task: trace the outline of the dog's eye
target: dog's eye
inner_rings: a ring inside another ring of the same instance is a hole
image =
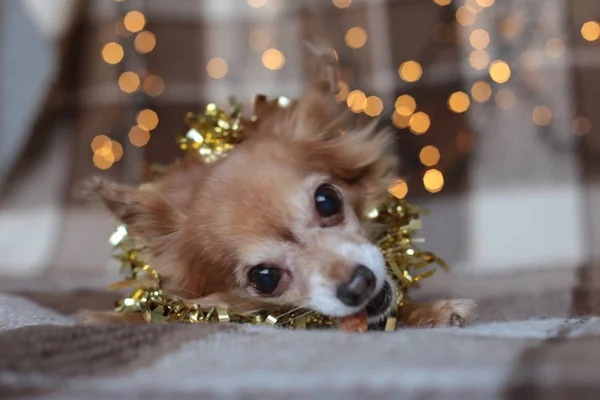
[[[323,184],[317,188],[314,196],[316,209],[320,216],[324,218],[328,218],[333,216],[337,214],[341,211],[342,205],[342,198],[340,194],[332,185],[328,184]]]
[[[248,273],[248,278],[253,287],[259,292],[263,294],[272,294],[277,288],[283,272],[280,269],[267,266],[263,264],[259,264],[251,269]]]

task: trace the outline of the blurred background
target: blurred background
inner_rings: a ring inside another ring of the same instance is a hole
[[[81,204],[69,196],[74,184],[94,173],[132,184],[139,182],[154,162],[168,163],[180,154],[172,135],[186,132],[185,112],[202,110],[207,102],[225,103],[231,94],[246,103],[254,93],[295,98],[305,85],[307,66],[303,40],[329,43],[341,65],[338,100],[356,113],[379,118],[393,129],[398,138],[396,150],[402,156],[402,175],[392,192],[431,209],[432,215],[424,220],[425,247],[448,259],[455,271],[473,273],[560,269],[574,276],[590,269],[600,252],[600,195],[600,3],[596,0],[161,0],[3,0],[0,7],[0,276],[25,278],[55,276],[96,278],[111,275],[107,238],[115,224],[102,209]]]

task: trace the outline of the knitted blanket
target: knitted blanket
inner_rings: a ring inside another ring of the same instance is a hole
[[[0,392],[3,396],[48,399],[82,398],[171,399],[204,398],[264,399],[269,398],[332,398],[349,399],[382,398],[407,399],[442,398],[446,399],[487,398],[593,398],[600,388],[600,318],[588,315],[598,311],[598,296],[593,277],[580,284],[574,271],[542,271],[493,276],[450,275],[432,280],[423,296],[439,296],[447,286],[453,289],[444,295],[456,297],[456,291],[478,299],[479,313],[467,328],[407,329],[391,333],[374,332],[358,334],[335,331],[291,331],[226,324],[80,326],[71,315],[79,309],[108,309],[115,295],[96,290],[66,290],[44,282],[45,292],[32,285],[26,291],[11,283],[13,293],[0,294]]]

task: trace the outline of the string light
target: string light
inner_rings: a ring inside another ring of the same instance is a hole
[[[484,50],[475,50],[470,53],[469,60],[470,64],[474,69],[479,70],[483,70],[487,68],[490,62],[490,58],[488,53]]]
[[[498,91],[495,97],[495,101],[498,106],[503,109],[507,110],[511,108],[515,105],[516,101],[516,97],[513,91],[507,88],[503,88]]]
[[[138,52],[142,54],[146,54],[152,51],[156,45],[156,39],[155,35],[151,32],[147,31],[143,31],[138,33],[134,41],[134,47]]]
[[[259,8],[265,5],[267,1],[268,0],[247,0],[248,5],[254,8]]]
[[[110,169],[114,161],[114,157],[110,156],[102,156],[98,154],[95,153],[92,158],[93,163],[96,168],[103,170]]]
[[[262,62],[264,66],[268,69],[273,70],[279,70],[284,67],[285,61],[285,57],[283,53],[279,50],[274,48],[269,48],[264,51],[262,57]]]
[[[426,171],[423,177],[423,182],[426,190],[432,193],[436,193],[442,190],[444,183],[444,179],[443,175],[439,170],[435,169],[431,169]]]
[[[125,16],[123,20],[124,25],[126,29],[130,32],[135,33],[140,31],[145,27],[146,21],[144,14],[138,11],[129,11]]]
[[[392,183],[388,188],[388,192],[398,199],[402,199],[405,198],[408,192],[408,186],[406,182],[402,180],[399,179]]]
[[[456,19],[459,24],[465,26],[469,26],[473,24],[475,22],[476,18],[476,14],[467,7],[465,6],[461,6],[457,9],[456,14]]]
[[[126,71],[121,74],[118,80],[118,85],[121,90],[126,93],[132,93],[136,91],[139,87],[140,83],[140,79],[138,75],[134,72],[130,71]]]
[[[548,40],[545,47],[545,50],[548,55],[553,58],[558,58],[562,56],[564,54],[565,50],[565,46],[562,40],[561,40],[557,38],[553,38],[553,39]]]
[[[343,9],[349,7],[351,4],[352,0],[332,0],[333,5],[338,8]]]
[[[523,22],[521,18],[515,15],[508,15],[501,20],[499,28],[500,28],[500,32],[505,39],[509,40],[513,40],[517,38],[521,32],[523,28]]]
[[[578,116],[573,119],[572,123],[572,127],[573,133],[579,136],[584,136],[590,133],[592,128],[592,127],[591,123],[589,119],[583,116]]]
[[[158,116],[156,112],[150,109],[144,109],[139,112],[136,117],[137,124],[142,128],[148,131],[154,130],[157,126],[159,122]]]
[[[463,113],[467,111],[470,105],[470,100],[468,95],[461,91],[459,91],[454,93],[449,97],[447,102],[448,106],[453,112],[458,113]]]
[[[396,99],[395,106],[395,110],[400,116],[409,117],[413,114],[417,106],[415,100],[412,96],[404,94],[400,96]]]
[[[410,121],[410,116],[405,116],[400,114],[396,111],[395,111],[392,116],[392,122],[395,127],[402,129],[409,127]]]
[[[430,118],[426,113],[422,112],[418,112],[413,114],[410,118],[409,123],[409,127],[412,133],[419,135],[426,133],[429,128],[431,124]]]
[[[364,110],[365,114],[372,117],[378,116],[382,112],[384,107],[383,102],[379,97],[375,96],[370,96],[366,98],[366,106]]]
[[[479,50],[482,50],[488,47],[490,42],[490,38],[489,34],[486,30],[482,29],[475,29],[470,35],[469,40],[472,47]]]
[[[256,29],[251,32],[248,41],[249,45],[253,50],[258,51],[263,51],[267,49],[269,45],[270,41],[270,35],[265,31],[260,29]]]
[[[487,8],[492,6],[495,2],[495,0],[476,0],[476,3],[480,6],[484,8]]]
[[[94,153],[101,153],[106,152],[102,149],[105,149],[110,150],[112,146],[112,142],[110,138],[104,135],[97,135],[92,139],[91,144],[91,148]]]
[[[117,141],[116,140],[112,140],[112,153],[114,157],[114,162],[117,162],[121,160],[123,155],[123,148],[121,144]]]
[[[150,75],[144,79],[143,86],[143,90],[148,96],[155,97],[160,96],[163,92],[165,88],[164,82],[162,78],[156,75]]]
[[[539,126],[546,126],[551,123],[552,117],[552,112],[548,107],[544,106],[537,106],[533,111],[532,115],[532,119],[535,124]]]
[[[398,72],[401,79],[407,82],[416,82],[421,78],[422,74],[422,68],[419,62],[412,60],[404,62],[400,65]]]
[[[429,167],[436,165],[439,161],[441,157],[438,149],[435,146],[429,145],[422,148],[419,154],[419,158],[422,164]]]
[[[600,23],[596,21],[587,21],[582,25],[581,30],[581,34],[584,39],[591,42],[600,39]]]
[[[119,44],[115,42],[110,42],[105,45],[102,50],[102,56],[104,61],[109,64],[113,64],[113,65],[118,63],[122,60],[124,56],[124,52],[123,47]]]
[[[149,141],[150,137],[150,132],[145,129],[139,126],[135,126],[130,129],[128,136],[129,140],[134,146],[141,147],[146,145]]]
[[[214,57],[209,60],[206,67],[206,70],[209,76],[214,79],[220,79],[226,76],[228,72],[228,64],[226,60],[220,57]]]
[[[476,81],[472,86],[471,90],[471,94],[474,100],[479,103],[484,103],[490,100],[492,94],[492,90],[491,86],[488,82],[484,81]]]
[[[355,49],[363,47],[367,41],[367,34],[364,28],[358,27],[353,27],[348,30],[345,35],[345,41],[348,47]]]
[[[510,78],[511,74],[511,70],[509,65],[505,61],[501,60],[496,61],[492,62],[489,68],[489,72],[491,77],[495,82],[499,83],[503,83],[507,82]]]
[[[366,96],[363,91],[357,90],[352,90],[348,95],[346,101],[348,106],[352,112],[359,113],[363,112],[367,104],[367,100]]]

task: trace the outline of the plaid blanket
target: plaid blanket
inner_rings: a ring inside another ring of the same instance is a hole
[[[453,289],[479,300],[478,315],[467,328],[403,330],[392,333],[349,334],[337,331],[291,331],[223,324],[78,326],[70,315],[80,309],[107,309],[114,299],[114,295],[91,289],[58,290],[58,282],[44,282],[45,292],[27,282],[28,287],[11,282],[13,294],[0,294],[0,393],[7,396],[47,399],[85,398],[118,398],[137,399],[160,398],[233,398],[237,399],[300,398],[362,399],[367,398],[441,399],[490,398],[596,398],[600,385],[597,368],[600,357],[600,318],[583,316],[600,309],[599,283],[589,279],[582,288],[569,271],[538,271],[515,275],[509,280],[504,276],[479,276],[459,275],[432,280],[427,291],[418,292],[421,297],[453,296]]]

